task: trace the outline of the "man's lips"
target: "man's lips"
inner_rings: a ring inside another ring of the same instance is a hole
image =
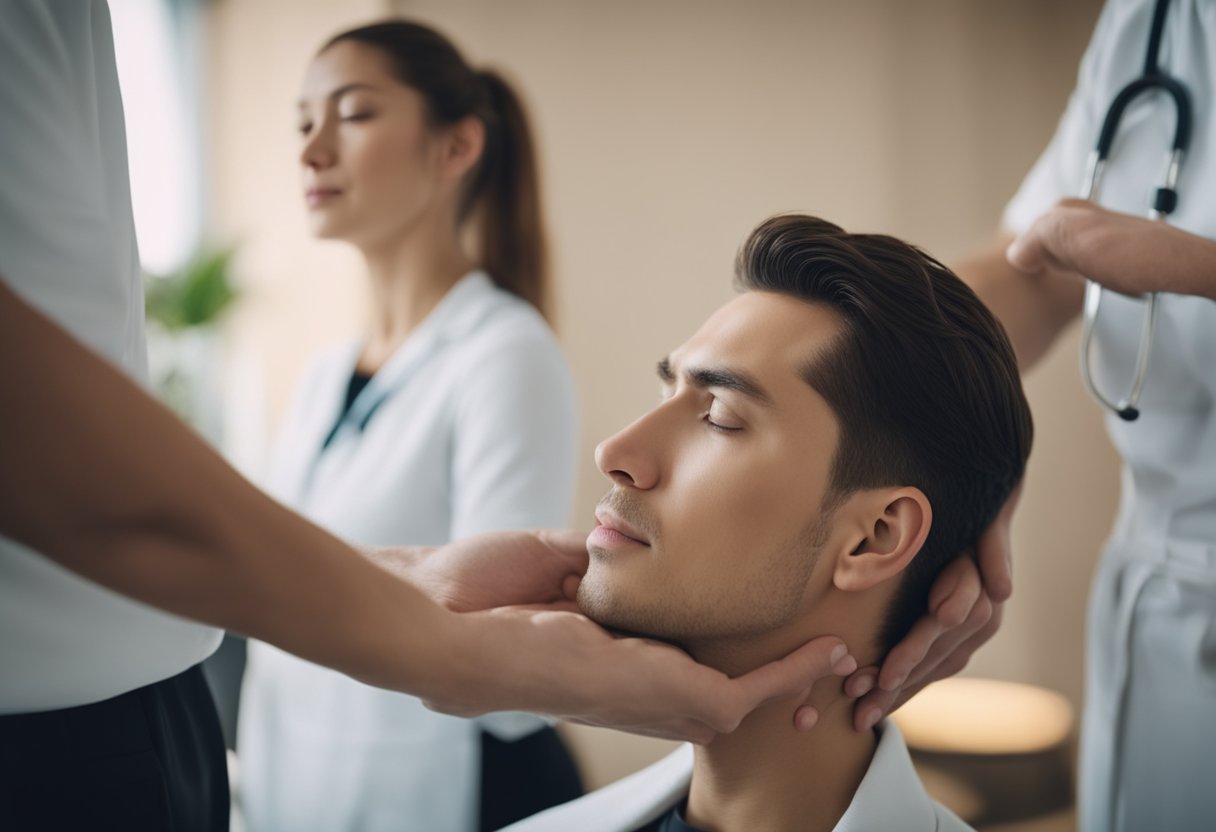
[[[599,508],[595,514],[598,525],[590,536],[600,538],[602,542],[611,543],[630,543],[649,547],[649,543],[645,535],[608,510]]]

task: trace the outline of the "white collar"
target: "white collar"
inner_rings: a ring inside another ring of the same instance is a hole
[[[692,745],[683,745],[671,754],[653,765],[606,787],[507,827],[503,832],[629,832],[660,817],[687,798],[693,767]],[[879,742],[870,765],[849,806],[832,832],[873,832],[877,830],[899,829],[903,832],[960,832],[971,829],[945,808],[934,802],[925,791],[916,773],[901,734],[893,723],[885,722],[878,728]]]
[[[394,352],[369,381],[343,416],[344,421],[361,424],[373,410],[445,344],[459,339],[471,331],[502,303],[507,301],[507,293],[495,285],[485,271],[473,270],[462,277],[450,288],[420,324]],[[356,339],[334,354],[327,364],[327,374],[334,397],[334,419],[342,410],[342,400],[352,370],[363,346],[363,339]]]

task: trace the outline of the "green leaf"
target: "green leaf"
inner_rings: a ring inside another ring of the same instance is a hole
[[[147,318],[172,331],[214,324],[237,298],[238,294],[229,277],[230,266],[236,247],[229,246],[220,248],[210,247],[201,248],[182,269],[165,276],[148,276],[145,285],[145,305]]]

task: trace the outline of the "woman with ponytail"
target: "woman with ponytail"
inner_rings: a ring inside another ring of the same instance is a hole
[[[546,321],[547,263],[535,153],[524,109],[509,85],[495,72],[473,70],[445,37],[419,24],[391,20],[341,33],[326,44],[307,69],[300,104],[302,189],[313,234],[355,245],[366,261],[373,299],[369,324],[360,338],[320,356],[311,366],[284,423],[266,484],[273,495],[344,539],[364,545],[436,544],[493,529],[565,526],[575,474],[576,412],[571,379]],[[250,831],[490,830],[580,794],[578,775],[567,751],[550,725],[528,714],[498,714],[469,721],[430,712],[416,699],[370,687],[261,643],[252,643],[243,691],[239,728],[240,800]]]

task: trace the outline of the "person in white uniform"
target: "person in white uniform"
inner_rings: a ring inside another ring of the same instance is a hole
[[[199,664],[219,646],[220,630],[167,614],[115,594],[47,560],[25,543],[0,535],[0,827],[7,829],[148,829],[213,830],[228,827],[228,793],[224,751],[213,704]],[[47,315],[141,386],[147,383],[142,296],[127,169],[127,150],[108,10],[103,3],[38,3],[16,0],[0,4],[0,176],[0,283]],[[4,463],[5,504],[20,505],[7,490],[26,480]],[[24,386],[6,386],[0,398],[20,404],[28,394]],[[6,348],[0,363],[16,363],[16,353]],[[5,433],[0,444],[11,447],[22,439]]]
[[[1166,223],[1143,219],[1162,176],[1175,125],[1175,111],[1166,95],[1142,96],[1124,114],[1097,196],[1102,208],[1077,199],[1106,110],[1120,89],[1143,72],[1157,1],[1109,0],[1079,69],[1077,86],[1051,141],[1009,204],[1002,220],[1008,234],[958,270],[1004,322],[1025,372],[1082,311],[1083,275],[1107,287],[1095,327],[1091,366],[1095,385],[1112,399],[1128,390],[1133,380],[1145,303],[1140,293],[1161,292],[1138,420],[1127,421],[1107,412],[1106,427],[1123,461],[1121,504],[1092,587],[1087,632],[1087,672],[1079,773],[1079,820],[1082,830],[1201,829],[1216,823],[1216,792],[1211,787],[1216,758],[1216,445],[1216,180],[1216,4],[1207,0],[1171,0],[1164,11],[1157,64],[1189,89],[1193,131],[1177,184],[1177,206]]]
[[[321,355],[308,370],[282,427],[265,484],[269,493],[344,540],[368,547],[415,543],[438,545],[484,531],[565,526],[573,496],[577,409],[568,370],[541,313],[548,287],[534,150],[525,114],[512,90],[496,73],[472,69],[452,44],[434,30],[409,21],[386,21],[341,33],[325,44],[307,71],[300,106],[303,187],[312,231],[319,237],[350,242],[362,251],[371,280],[373,317],[361,338]],[[371,687],[262,643],[252,642],[242,694],[238,738],[242,807],[250,830],[452,830],[494,829],[582,793],[575,764],[549,723],[528,714],[493,714],[474,721],[433,713],[414,698]],[[466,255],[460,237],[471,230],[481,251]]]
[[[959,278],[922,251],[888,236],[850,233],[814,216],[782,215],[763,222],[742,246],[735,268],[740,295],[722,307],[691,337],[658,364],[663,397],[656,407],[597,447],[597,465],[613,485],[596,509],[597,526],[588,539],[591,561],[578,593],[579,608],[604,626],[670,642],[729,674],[744,673],[814,632],[840,633],[862,663],[877,661],[923,614],[933,582],[991,523],[1022,477],[1032,438],[1032,424],[1012,348],[994,316]],[[816,686],[809,699],[821,715],[805,735],[784,731],[784,703],[756,710],[732,735],[675,755],[635,777],[510,827],[519,831],[634,832],[785,830],[856,832],[958,830],[967,825],[927,796],[894,725],[856,733],[851,698],[834,679]]]
[[[0,4],[0,243],[0,592],[0,826],[7,828],[224,829],[228,818],[223,746],[198,662],[213,650],[223,627],[264,640],[368,682],[421,696],[434,707],[465,715],[510,709],[562,715],[570,719],[702,742],[735,727],[744,715],[776,695],[793,696],[840,667],[845,646],[835,637],[816,638],[756,673],[732,679],[666,646],[614,637],[566,608],[534,610],[516,606],[569,602],[588,559],[582,534],[505,532],[482,535],[436,549],[409,546],[358,552],[252,487],[143,389],[144,343],[141,291],[126,169],[121,105],[107,8],[103,0],[6,0]],[[155,608],[207,623],[201,626]]]
[[[1084,831],[1209,828],[1216,818],[1216,792],[1210,785],[1216,764],[1216,536],[1216,240],[1216,4],[1208,0],[1108,0],[1080,66],[1077,84],[1054,135],[1003,214],[1004,233],[986,250],[958,266],[958,271],[997,314],[1010,335],[1024,372],[1034,366],[1082,311],[1085,277],[1105,287],[1089,363],[1096,388],[1113,401],[1133,386],[1147,292],[1159,292],[1157,318],[1137,419],[1128,422],[1108,411],[1107,430],[1123,461],[1121,504],[1092,586],[1087,627],[1087,670],[1079,774],[1079,824]],[[1078,200],[1105,115],[1119,91],[1143,74],[1152,57],[1161,71],[1181,82],[1189,94],[1192,133],[1176,187],[1177,203],[1166,223],[1144,218],[1164,174],[1179,114],[1166,94],[1139,96],[1125,110],[1101,180],[1097,204]],[[910,669],[920,655],[955,670],[994,629],[990,626],[952,653],[949,642],[927,650],[912,638],[882,670],[883,685],[859,687],[858,728],[942,670]],[[979,557],[985,586],[1009,587],[1008,509],[984,539],[995,556]],[[1150,48],[1155,16],[1161,19],[1156,54]]]

